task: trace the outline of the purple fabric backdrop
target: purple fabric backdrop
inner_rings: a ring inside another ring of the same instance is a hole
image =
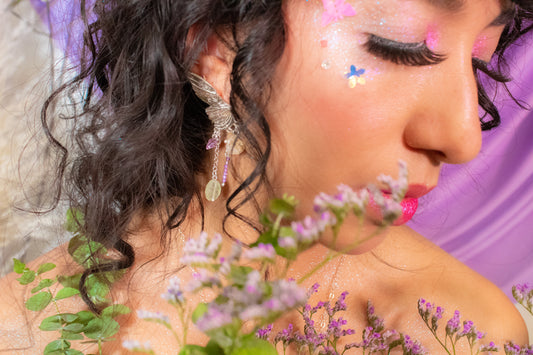
[[[464,166],[444,166],[439,186],[420,202],[419,211],[410,226],[494,282],[509,295],[511,286],[515,283],[533,280],[533,114],[519,108],[505,96],[501,95],[502,126],[495,130],[484,133],[483,148],[478,158]],[[77,46],[81,40],[79,15],[79,5],[73,0],[50,0],[51,14],[47,15],[45,1],[31,0],[44,22],[51,25],[51,29],[61,48],[68,52],[74,61],[78,54]],[[533,105],[533,65],[533,50],[531,46],[514,47],[510,54],[513,76],[518,79],[509,86],[515,96]]]

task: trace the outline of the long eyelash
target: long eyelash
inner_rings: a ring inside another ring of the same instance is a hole
[[[381,58],[392,62],[396,64],[401,64],[411,66],[423,66],[439,64],[446,59],[445,55],[435,53],[429,49],[425,43],[409,43],[399,42],[387,39],[370,34],[368,40],[365,45],[368,52]]]

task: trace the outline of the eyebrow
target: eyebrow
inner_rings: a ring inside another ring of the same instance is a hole
[[[502,4],[502,10],[500,14],[489,24],[489,27],[494,27],[506,25],[512,21],[516,15],[516,5],[512,1],[508,0],[499,0]],[[440,8],[450,12],[457,12],[464,8],[466,1],[464,0],[424,0],[429,4],[438,8]]]

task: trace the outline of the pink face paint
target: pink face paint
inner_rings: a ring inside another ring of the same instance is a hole
[[[356,12],[352,5],[348,4],[345,0],[322,0],[324,8],[324,12],[322,16],[322,21],[321,23],[323,27],[328,26],[331,22],[336,22],[343,19],[344,17],[355,16]]]
[[[436,25],[429,25],[428,28],[425,42],[428,48],[433,51],[437,48],[440,39],[440,35],[438,31],[437,30]]]
[[[478,38],[474,44],[474,46],[472,52],[472,56],[476,58],[478,58],[482,56],[486,46],[487,38],[486,36],[481,36],[483,37]]]
[[[322,40],[321,39],[320,44],[322,48],[326,48],[328,45],[328,41],[326,40]]]

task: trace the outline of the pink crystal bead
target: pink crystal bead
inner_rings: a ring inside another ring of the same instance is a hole
[[[210,138],[206,146],[206,150],[210,150],[216,147],[219,143],[218,139],[216,138]]]

